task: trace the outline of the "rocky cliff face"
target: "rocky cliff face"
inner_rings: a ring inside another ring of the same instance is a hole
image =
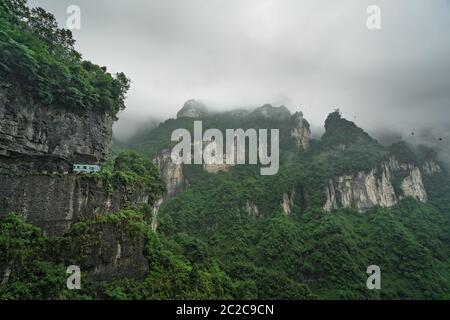
[[[148,203],[149,196],[141,190],[125,185],[108,185],[91,177],[69,174],[74,163],[99,164],[104,163],[111,144],[113,118],[109,113],[89,111],[74,111],[35,105],[19,97],[14,101],[9,101],[0,94],[0,217],[13,213],[21,214],[28,222],[41,227],[46,234],[59,236],[68,233],[74,224],[118,211],[125,206],[133,206]],[[83,271],[92,274],[95,279],[111,279],[124,276],[142,276],[148,267],[143,255],[144,241],[141,235],[127,232],[110,223],[106,222],[88,228],[86,235],[96,239],[81,253],[77,248],[83,246],[83,241],[74,243],[73,261],[81,267]],[[7,273],[15,272],[11,269]]]
[[[204,158],[203,169],[210,173],[217,173],[221,171],[225,172],[229,170],[236,165],[237,161],[237,141],[234,142],[231,152],[233,159],[234,164],[227,164],[227,151],[225,146],[223,152],[223,156],[222,163],[215,163],[215,152],[218,147],[215,141],[210,142],[208,141],[203,141],[203,146]]]
[[[113,280],[119,278],[140,277],[146,274],[148,270],[148,264],[143,255],[145,243],[145,238],[122,225],[110,222],[101,222],[87,226],[83,234],[83,241],[74,241],[71,251],[71,256],[74,257],[73,263],[79,265],[83,271],[90,273],[91,277],[94,281],[104,281]]]
[[[301,148],[305,150],[308,149],[311,137],[311,133],[310,129],[309,124],[303,117],[303,113],[302,112],[298,112],[293,115],[293,117],[296,123],[296,125],[291,131],[291,135],[295,140],[298,148]]]
[[[249,216],[253,218],[256,218],[260,216],[259,210],[255,203],[251,201],[246,201],[245,209]]]
[[[442,171],[442,169],[434,160],[430,159],[426,161],[425,162],[422,167],[422,171],[424,175],[431,175],[439,173],[443,172]]]
[[[173,163],[171,156],[171,149],[167,149],[160,152],[153,158],[153,162],[157,167],[164,182],[166,187],[166,192],[163,197],[157,199],[153,205],[152,210],[152,219],[151,226],[153,231],[156,232],[158,225],[158,213],[161,206],[164,201],[167,201],[174,197],[177,193],[181,191],[185,184],[185,180],[183,170],[183,165]]]
[[[56,236],[61,236],[70,232],[73,225],[79,222],[114,213],[126,206],[134,206],[148,203],[148,195],[140,190],[123,185],[118,185],[111,188],[102,182],[97,182],[91,178],[73,175],[37,175],[15,176],[0,175],[0,217],[5,216],[13,212],[22,215],[28,222],[40,227],[47,235]],[[126,231],[112,223],[105,222],[93,225],[88,228],[82,239],[73,243],[74,247],[71,260],[82,268],[83,272],[89,272],[96,280],[106,280],[121,277],[131,277],[144,275],[148,267],[143,255],[144,241],[142,235]],[[86,237],[94,240],[85,243]]]
[[[177,118],[200,118],[204,115],[206,114],[206,107],[200,102],[193,99],[191,99],[186,102],[183,107],[177,114]]]
[[[88,221],[117,212],[124,207],[136,206],[148,203],[148,195],[141,190],[124,185],[108,186],[91,178],[73,175],[37,175],[15,176],[0,175],[0,217],[5,216],[13,212],[22,215],[26,221],[42,228],[47,235],[60,236],[72,231],[71,227],[79,222]],[[120,277],[132,277],[144,275],[148,267],[143,255],[144,247],[144,240],[141,234],[129,232],[113,223],[106,222],[90,226],[79,240],[73,241],[74,249],[70,259],[74,264],[79,265],[83,271],[91,274],[94,279],[103,280],[112,279]],[[93,241],[85,242],[87,236]]]
[[[163,202],[163,198],[160,198],[156,200],[152,207],[152,213],[151,228],[153,232],[155,232],[157,231],[158,223],[158,213],[161,206]]]
[[[116,212],[126,205],[133,205],[146,204],[149,198],[145,192],[123,185],[117,185],[111,188],[105,185],[102,181],[96,182],[93,178],[73,175],[39,175],[13,176],[1,175],[0,186],[0,217],[5,216],[13,212],[24,216],[27,221],[42,228],[49,235],[61,235],[68,231],[73,224],[80,221]]]
[[[422,179],[422,174],[432,174],[432,172],[440,172],[440,166],[433,162],[426,162],[423,166],[423,172],[415,165],[411,163],[400,163],[395,157],[391,157],[390,159],[381,163],[379,167],[373,169],[369,172],[359,172],[352,175],[348,175],[342,176],[329,180],[328,184],[325,189],[327,199],[324,208],[327,212],[340,207],[348,208],[352,207],[356,208],[359,212],[363,212],[374,206],[391,207],[404,197],[412,197],[422,202],[427,202],[428,197]]]
[[[293,189],[289,192],[287,192],[283,194],[283,198],[281,204],[282,209],[284,214],[286,215],[290,215],[292,211],[293,205],[294,207],[294,202],[295,190]]]
[[[183,187],[184,183],[183,165],[173,163],[171,156],[171,149],[167,149],[160,152],[153,158],[153,162],[159,170],[160,174],[163,179],[165,183],[167,191],[164,197],[166,199],[172,198]]]
[[[19,98],[14,101],[8,101],[5,96],[0,96],[0,172],[15,172],[19,171],[34,172],[65,172],[70,171],[73,163],[87,163],[91,164],[102,163],[105,159],[111,144],[113,117],[107,113],[90,111],[78,112],[34,105],[28,101],[23,101]]]

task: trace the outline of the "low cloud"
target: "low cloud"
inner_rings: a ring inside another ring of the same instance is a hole
[[[73,3],[81,7],[82,13],[82,29],[75,32],[77,47],[87,59],[106,66],[113,72],[124,71],[133,81],[127,104],[127,110],[120,114],[120,121],[115,125],[116,134],[123,137],[129,136],[137,125],[151,117],[161,119],[174,117],[185,101],[191,98],[202,99],[210,109],[222,110],[240,107],[254,107],[268,103],[285,105],[293,112],[302,108],[306,118],[316,126],[321,126],[327,114],[338,106],[345,116],[371,132],[384,128],[403,136],[432,127],[436,136],[447,135],[450,121],[450,20],[450,2],[446,0],[423,1],[419,0],[341,0],[302,0],[159,0],[145,1],[32,0],[30,4],[41,6],[54,13],[63,25],[67,19],[66,8]],[[382,31],[369,31],[366,27],[366,9],[372,3],[381,7]]]

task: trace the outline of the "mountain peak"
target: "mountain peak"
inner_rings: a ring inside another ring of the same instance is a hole
[[[332,145],[340,146],[341,148],[345,148],[352,144],[356,143],[359,141],[367,142],[371,143],[375,141],[370,135],[360,128],[353,122],[343,118],[341,113],[339,109],[336,109],[335,111],[329,114],[325,122],[325,127],[326,131],[322,138],[327,144]]]
[[[342,118],[342,115],[339,109],[336,109],[334,112],[330,113],[325,121],[325,126],[326,132],[331,132],[337,130],[341,127],[345,126],[352,127],[356,127],[356,126],[353,122],[349,121],[344,118]]]
[[[261,116],[265,118],[270,119],[282,120],[287,119],[291,116],[290,112],[287,107],[283,105],[279,107],[275,107],[270,104],[266,104],[254,110],[253,113],[254,115]]]
[[[206,114],[206,108],[204,104],[196,100],[192,99],[191,99],[186,102],[182,108],[177,114],[177,118],[200,118],[204,115]]]

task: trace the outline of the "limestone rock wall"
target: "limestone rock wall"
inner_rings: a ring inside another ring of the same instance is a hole
[[[153,161],[156,166],[159,170],[160,174],[162,178],[165,183],[167,189],[166,194],[164,197],[166,199],[172,198],[175,194],[181,190],[184,184],[183,164],[174,164],[171,158],[171,150],[167,149],[160,152],[154,157]]]
[[[135,205],[148,203],[148,196],[144,192],[125,186],[116,186],[111,190],[101,182],[97,182],[91,178],[75,175],[38,175],[16,176],[0,175],[0,217],[13,213],[21,214],[27,221],[40,227],[49,235],[62,235],[69,229],[72,224],[84,219],[93,218],[97,216],[117,212],[126,205]]]
[[[38,172],[49,171],[64,172],[70,171],[73,163],[79,163],[98,164],[104,162],[111,145],[113,117],[109,114],[101,111],[72,111],[60,108],[36,106],[27,101],[23,101],[19,98],[15,101],[9,101],[4,97],[0,97],[0,172]]]
[[[136,233],[122,225],[110,222],[102,222],[89,225],[83,235],[83,241],[75,241],[71,251],[72,263],[80,266],[82,271],[89,272],[94,281],[100,281],[113,280],[119,278],[138,278],[144,276],[148,270],[148,264],[143,254],[145,244],[145,240],[144,236]]]
[[[293,116],[297,124],[294,128],[291,129],[291,135],[295,140],[298,148],[302,148],[305,150],[309,148],[310,141],[311,137],[311,133],[308,122],[303,118],[303,113],[299,112],[298,112],[293,115]]]
[[[326,198],[324,209],[328,211],[342,207],[346,208],[351,207],[355,207],[359,212],[363,212],[374,206],[391,207],[404,197],[413,197],[424,203],[428,200],[427,194],[422,179],[422,171],[415,165],[411,163],[399,163],[395,157],[391,157],[389,160],[382,162],[380,166],[368,172],[359,172],[352,175],[345,175],[330,180],[325,188]],[[424,166],[429,169],[430,164]],[[437,171],[438,166],[433,169]]]
[[[293,188],[290,192],[287,192],[283,194],[283,198],[281,204],[282,209],[284,214],[286,215],[290,215],[292,211],[292,209],[294,205],[294,200],[295,192]]]

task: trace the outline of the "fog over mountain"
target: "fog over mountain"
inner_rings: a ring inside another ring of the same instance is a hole
[[[277,301],[337,300],[450,300],[450,51],[450,0],[326,0],[94,0],[32,0],[46,7],[29,10],[25,0],[0,0],[0,300],[144,300],[156,303],[147,310],[173,313],[173,307],[159,301],[175,301],[177,316],[213,317],[219,311],[189,301],[230,301],[221,307],[222,314],[248,314],[273,315],[283,313]],[[71,16],[81,8],[81,29],[72,34],[57,26],[53,12],[62,26],[70,27]],[[370,9],[381,10],[381,30],[371,30],[366,24]],[[257,301],[241,307],[240,301]],[[257,303],[262,300],[273,301],[266,305]]]
[[[338,106],[346,117],[372,133],[382,133],[385,138],[419,136],[424,132],[431,132],[432,139],[440,137],[449,141],[450,111],[450,0],[423,1],[419,0],[350,0],[336,1],[330,0],[312,1],[290,0],[159,0],[145,1],[32,0],[29,4],[41,6],[54,13],[61,25],[65,25],[67,6],[74,4],[80,6],[82,15],[82,29],[74,32],[78,48],[89,60],[105,63],[111,72],[124,71],[133,81],[127,104],[127,110],[122,113],[114,131],[119,138],[127,138],[149,118],[163,119],[175,116],[185,101],[191,98],[199,99],[214,111],[242,107],[255,107],[268,103],[278,106],[284,103],[292,112],[302,109],[307,119],[315,126],[321,126],[327,114]],[[366,28],[367,7],[374,4],[381,8],[382,30],[372,32]]]

